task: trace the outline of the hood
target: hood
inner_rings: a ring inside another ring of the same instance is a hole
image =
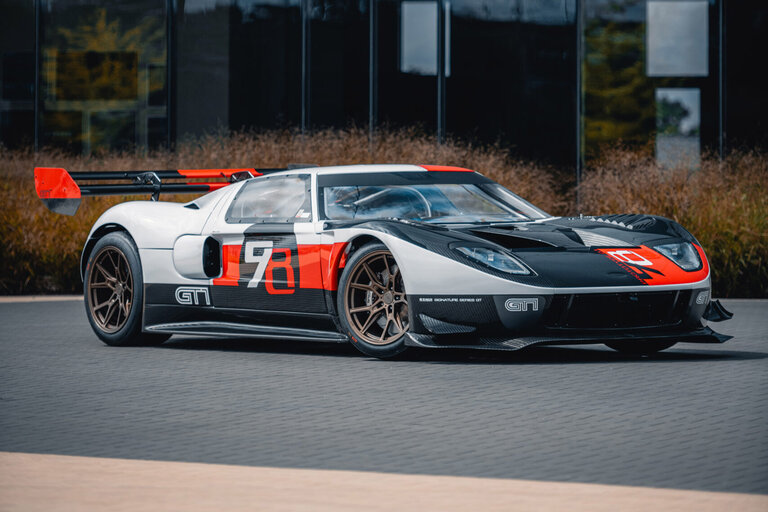
[[[645,246],[665,241],[686,241],[698,244],[694,237],[677,223],[662,217],[646,215],[609,215],[597,217],[556,218],[535,222],[482,225],[458,228],[458,230],[499,245],[510,250],[538,247],[559,248],[569,250],[583,250],[587,248],[612,248]]]

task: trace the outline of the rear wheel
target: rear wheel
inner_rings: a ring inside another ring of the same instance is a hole
[[[147,334],[141,332],[143,297],[143,281],[138,252],[133,242],[124,232],[113,232],[100,239],[96,244],[88,260],[84,286],[85,303],[88,320],[97,336],[108,345],[118,346],[129,345],[154,345],[162,343],[171,336],[166,334]]]
[[[671,347],[677,343],[674,341],[619,341],[615,342],[605,343],[608,347],[619,352],[631,355],[650,355],[664,350]]]
[[[365,246],[353,254],[347,263],[340,282],[338,297],[338,308],[341,323],[357,349],[368,355],[383,358],[393,357],[405,351],[405,335],[409,328],[408,304],[400,268],[391,253],[383,244],[373,243]]]

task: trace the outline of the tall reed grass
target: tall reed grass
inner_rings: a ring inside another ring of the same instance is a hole
[[[768,297],[768,153],[735,151],[721,160],[712,155],[705,155],[697,169],[684,166],[670,169],[659,166],[648,153],[619,147],[606,151],[586,169],[580,189],[583,210],[591,214],[622,213],[645,213],[665,216],[679,222],[699,240],[706,252],[712,267],[713,293],[726,297]]]
[[[442,145],[417,130],[385,130],[378,132],[373,144],[369,143],[367,129],[352,128],[344,130],[327,130],[304,135],[294,131],[218,134],[184,141],[173,151],[108,152],[85,157],[48,150],[37,152],[0,150],[0,197],[3,203],[0,212],[0,262],[0,294],[41,293],[78,293],[82,288],[78,272],[79,255],[90,227],[107,207],[129,198],[123,197],[85,198],[76,217],[59,216],[46,210],[34,192],[33,167],[56,166],[78,171],[154,169],[246,167],[280,167],[290,163],[311,163],[321,165],[364,163],[429,163],[463,166],[480,171],[556,216],[576,213],[575,196],[571,174],[530,162],[514,161],[504,149],[494,146],[477,146],[454,140]],[[759,153],[736,153],[721,163],[716,159],[705,157],[699,171],[660,169],[650,157],[625,149],[614,149],[586,168],[580,190],[583,214],[629,212],[661,214],[678,220],[699,238],[712,261],[716,295],[725,296],[768,296],[768,242],[766,238],[766,190],[768,155]],[[190,197],[164,196],[162,200],[186,200]]]

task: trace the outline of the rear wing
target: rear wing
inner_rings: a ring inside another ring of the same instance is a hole
[[[66,215],[75,215],[82,197],[89,196],[151,194],[151,199],[156,201],[161,193],[172,194],[206,193],[226,186],[234,182],[286,169],[255,169],[251,168],[233,169],[160,170],[144,171],[70,172],[62,168],[37,167],[34,171],[36,192],[49,210]],[[168,181],[169,180],[209,179],[220,181],[200,182]]]

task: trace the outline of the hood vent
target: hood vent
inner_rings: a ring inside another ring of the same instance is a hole
[[[590,247],[632,247],[633,244],[614,238],[594,233],[590,231],[578,229],[572,229],[579,237],[584,245]]]
[[[615,225],[627,229],[644,230],[652,226],[656,223],[656,219],[652,216],[641,214],[614,214],[595,217],[591,219],[597,222],[602,222]]]
[[[497,244],[507,249],[533,248],[546,247],[555,247],[555,244],[550,243],[537,239],[504,232],[500,230],[489,229],[487,230],[472,230],[471,233],[476,236],[483,239]]]

